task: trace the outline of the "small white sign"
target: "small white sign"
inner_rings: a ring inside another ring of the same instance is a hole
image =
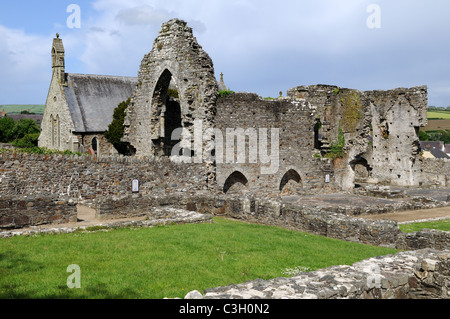
[[[137,180],[133,180],[132,185],[132,192],[134,193],[138,193],[139,191],[139,181]]]
[[[325,177],[325,181],[326,183],[330,183],[330,176],[328,173]]]

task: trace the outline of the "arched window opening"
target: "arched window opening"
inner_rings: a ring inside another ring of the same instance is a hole
[[[56,120],[56,140],[57,138],[56,144],[59,149],[61,146],[61,128],[59,115],[57,115]]]
[[[238,193],[243,193],[247,191],[248,183],[249,183],[247,179],[241,172],[237,171],[236,171],[230,175],[227,179],[224,185],[223,191],[225,194]]]
[[[294,194],[298,192],[298,191],[302,189],[301,177],[298,172],[292,169],[291,169],[284,175],[281,181],[280,186],[280,191],[284,194]]]
[[[154,151],[155,155],[162,156],[171,156],[173,147],[179,143],[180,139],[172,140],[173,132],[177,129],[182,127],[181,107],[180,105],[179,90],[170,71],[166,69],[161,75],[155,88],[152,99],[152,116],[151,121],[153,132],[152,136]]]
[[[50,116],[51,128],[51,146],[54,147],[55,147],[55,121],[53,115]]]
[[[95,137],[94,137],[91,142],[91,146],[93,151],[94,151],[95,155],[99,154],[98,153],[98,139]]]

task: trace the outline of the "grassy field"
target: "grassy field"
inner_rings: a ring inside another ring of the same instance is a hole
[[[403,225],[399,225],[400,230],[403,232],[408,233],[420,231],[424,229],[433,229],[443,231],[450,231],[450,220],[443,220],[441,221],[437,221],[418,223],[409,224]]]
[[[349,264],[371,257],[395,253],[395,250],[340,241],[275,227],[254,225],[218,218],[212,224],[167,226],[148,229],[121,229],[108,232],[82,233],[59,235],[42,235],[34,237],[22,237],[0,240],[0,298],[75,298],[154,299],[184,297],[188,292],[239,283],[259,278],[269,279],[287,275],[287,269],[299,267],[315,270],[335,265]],[[67,288],[67,278],[72,274],[67,272],[67,267],[73,264],[79,265],[81,272],[81,289],[71,289]]]
[[[38,114],[42,114],[44,113],[45,105],[0,105],[0,111],[1,113],[4,109],[7,115],[8,114],[19,114],[24,111],[28,111],[32,113]]]
[[[450,112],[448,111],[428,111],[428,119],[437,119],[450,120]]]

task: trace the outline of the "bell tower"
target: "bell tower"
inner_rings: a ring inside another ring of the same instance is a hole
[[[62,39],[59,38],[59,34],[57,33],[55,38],[53,39],[52,54],[52,68],[53,76],[58,78],[60,83],[64,85],[66,84],[65,77],[65,50],[64,48]]]

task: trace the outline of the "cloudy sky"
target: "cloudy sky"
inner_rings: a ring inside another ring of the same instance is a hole
[[[176,17],[188,22],[199,42],[213,59],[217,78],[222,71],[228,86],[234,91],[253,92],[265,97],[275,97],[280,92],[299,85],[328,84],[363,90],[386,89],[427,85],[429,89],[429,105],[450,106],[450,0],[417,1],[413,0],[164,0],[56,0],[33,1],[15,0],[0,2],[0,104],[45,104],[51,75],[51,44],[56,32],[60,33],[66,49],[66,72],[75,73],[136,76],[143,56],[150,51],[162,23]]]

